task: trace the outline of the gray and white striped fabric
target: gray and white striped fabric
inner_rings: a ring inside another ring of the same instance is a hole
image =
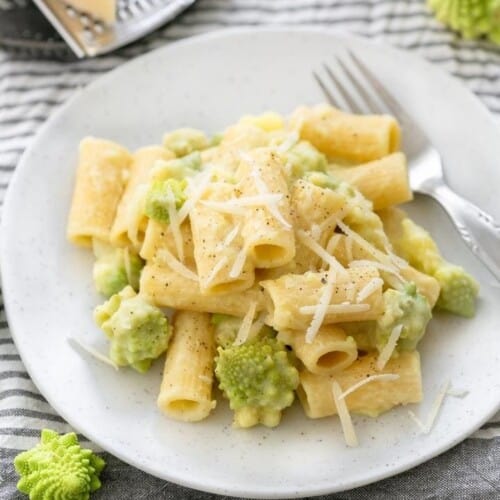
[[[483,100],[485,105],[500,117],[500,49],[485,42],[463,41],[435,21],[421,0],[201,0],[172,23],[136,44],[99,59],[68,63],[18,59],[0,50],[0,204],[2,204],[9,181],[20,157],[39,127],[53,111],[79,88],[111,69],[131,58],[181,38],[229,26],[279,25],[322,26],[346,30],[418,53],[458,78]],[[328,497],[332,499],[429,499],[500,498],[500,414],[471,438],[439,457],[408,472],[366,487]],[[15,490],[16,476],[11,461],[19,451],[35,445],[41,428],[49,427],[61,432],[72,430],[50,407],[28,376],[10,335],[2,303],[0,307],[0,499],[24,498]],[[172,499],[177,498],[206,499],[219,497],[190,490],[156,479],[105,454],[108,465],[103,475],[103,488],[95,495],[94,499]],[[15,0],[0,0],[0,12],[13,4]],[[85,445],[97,449],[82,436]]]

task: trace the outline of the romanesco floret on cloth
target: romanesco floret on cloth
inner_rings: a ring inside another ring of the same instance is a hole
[[[97,257],[93,269],[93,277],[96,290],[101,294],[108,298],[122,290],[125,286],[130,285],[136,292],[139,288],[139,282],[140,274],[144,265],[144,261],[134,252],[126,248],[110,248],[110,250]]]
[[[186,179],[180,180],[170,178],[165,180],[159,180],[153,181],[146,195],[144,213],[150,218],[160,222],[166,223],[170,222],[169,208],[177,210],[181,207],[187,198],[185,192],[187,185]]]
[[[230,407],[234,412],[234,426],[244,428],[253,426],[260,423],[269,427],[277,426],[280,422],[282,410],[292,404],[294,399],[294,391],[298,385],[299,379],[297,370],[293,365],[286,347],[279,341],[274,338],[266,337],[237,346],[219,347],[216,362],[215,372],[219,382],[219,386],[229,401]]]
[[[14,460],[15,469],[21,477],[17,485],[19,491],[28,495],[31,500],[86,500],[90,498],[90,494],[100,488],[101,484],[99,476],[105,465],[104,460],[88,449],[82,449],[74,432],[60,436],[52,430],[44,429],[41,434],[41,442],[32,449],[21,453]]]
[[[453,29],[459,32],[466,38],[475,38],[485,35],[496,43],[500,43],[500,0],[428,0],[428,4],[431,9],[435,11],[438,20],[448,25]]]
[[[150,304],[141,296],[136,294],[129,285],[119,293],[114,295],[106,302],[95,309],[94,316],[96,323],[104,332],[110,340],[110,359],[119,366],[130,366],[139,372],[146,372],[150,367],[153,361],[166,351],[171,334],[171,330],[168,320],[160,309]]]

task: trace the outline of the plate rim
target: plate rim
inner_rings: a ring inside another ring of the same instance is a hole
[[[220,29],[188,37],[175,41],[133,58],[94,79],[85,86],[79,89],[52,113],[38,130],[21,156],[12,175],[4,200],[4,206],[0,229],[0,269],[3,270],[8,258],[7,244],[4,237],[8,228],[11,224],[10,201],[15,195],[21,173],[29,164],[26,159],[37,144],[41,135],[51,126],[53,122],[87,91],[104,84],[109,79],[130,66],[158,56],[159,53],[174,51],[180,46],[196,44],[216,39],[248,34],[273,33],[279,34],[288,33],[321,34],[335,39],[352,40],[356,43],[377,45],[387,52],[405,53],[408,57],[417,59],[461,86],[477,108],[492,126],[498,129],[498,125],[493,116],[484,103],[458,79],[426,60],[423,56],[391,45],[387,43],[354,34],[337,28],[278,26],[242,27]],[[300,490],[294,489],[285,490],[282,485],[280,492],[265,490],[250,490],[243,488],[227,490],[224,486],[204,485],[194,477],[171,475],[168,470],[160,475],[146,464],[131,460],[114,447],[113,443],[103,442],[100,438],[95,438],[92,431],[83,433],[90,441],[124,462],[153,476],[182,486],[200,491],[235,497],[256,498],[301,498],[305,495],[314,496],[346,491],[373,483],[400,474],[444,453],[466,439],[488,421],[500,410],[500,396],[495,406],[472,426],[463,431],[450,441],[410,460],[382,471],[374,472],[362,479],[350,480],[345,484],[317,487],[309,486]],[[17,342],[17,318],[11,312],[8,273],[2,272],[0,276],[6,318],[11,334],[24,366],[34,384],[54,410],[75,430],[81,429],[79,425],[73,425],[71,417],[67,418],[66,411],[46,396],[43,383],[39,384],[33,376],[33,369]]]

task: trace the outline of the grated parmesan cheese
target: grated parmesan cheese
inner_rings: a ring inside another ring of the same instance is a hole
[[[327,313],[327,309],[332,298],[336,276],[334,272],[329,268],[325,286],[324,287],[318,304],[313,313],[313,317],[305,335],[305,339],[306,343],[312,343],[318,332],[322,324]]]
[[[383,286],[384,282],[381,278],[375,277],[370,280],[358,293],[356,299],[356,303],[360,303],[367,299],[370,295]]]
[[[332,386],[332,393],[334,401],[338,414],[341,424],[345,440],[347,445],[351,447],[355,447],[358,446],[358,441],[352,421],[351,417],[346,404],[345,399],[341,398],[342,392],[341,388],[337,381],[333,381]]]
[[[254,300],[250,305],[248,310],[243,319],[239,329],[233,345],[237,346],[245,343],[248,339],[253,322],[253,319],[255,315],[257,304]]]
[[[311,226],[310,233],[311,235],[314,240],[317,241],[321,238],[322,230],[321,232],[321,228],[318,224],[314,224]]]
[[[255,168],[253,168],[251,174],[254,179],[257,190],[261,196],[267,195],[271,194],[267,186],[260,175],[259,171]],[[281,213],[276,205],[272,204],[268,204],[267,207],[272,216],[288,230],[292,229],[292,225],[287,221],[285,219]]]
[[[328,242],[326,248],[326,252],[332,256],[339,243],[342,237],[342,235],[337,233],[334,233]]]
[[[303,244],[317,255],[323,260],[330,266],[330,271],[334,270],[333,271],[344,277],[348,277],[347,272],[345,269],[338,261],[335,257],[331,255],[309,235],[306,231],[300,229],[296,232],[299,239]]]
[[[372,375],[358,382],[345,391],[340,395],[339,399],[343,399],[361,387],[369,383],[376,381],[393,381],[399,379],[400,376],[397,374],[378,374],[376,375]]]
[[[432,404],[430,411],[425,423],[423,423],[410,409],[408,412],[409,415],[414,421],[424,434],[429,434],[433,427],[435,422],[443,403],[445,397],[449,391],[450,381],[448,380],[443,383],[443,384]]]
[[[227,263],[228,262],[228,258],[227,256],[223,256],[214,266],[205,284],[206,287],[209,284],[214,280],[217,275]]]
[[[205,170],[204,170],[193,179],[189,191],[189,196],[180,209],[178,213],[178,223],[181,224],[191,212],[196,204],[204,193],[210,182],[212,171],[211,167],[209,167]]]
[[[182,263],[174,257],[167,248],[162,248],[158,250],[157,254],[159,258],[164,260],[169,265],[171,269],[178,273],[180,275],[190,280],[198,282],[199,280],[197,274],[192,271]]]
[[[118,365],[115,363],[108,357],[100,352],[96,349],[84,343],[80,340],[75,337],[68,337],[68,341],[75,344],[92,356],[96,359],[102,362],[111,366],[118,371],[119,369]]]
[[[405,283],[406,281],[400,274],[398,270],[394,267],[377,261],[373,261],[364,259],[356,260],[349,263],[349,268],[370,266],[394,275],[400,282]]]
[[[229,273],[229,277],[232,278],[237,278],[241,274],[246,261],[247,253],[247,248],[244,246],[240,251],[237,256]]]
[[[169,217],[170,227],[172,231],[174,241],[178,257],[181,262],[184,262],[184,254],[183,241],[182,234],[180,229],[179,218],[175,202],[175,197],[169,184],[167,187],[166,195],[167,197],[167,209]]]
[[[282,154],[288,152],[299,140],[299,134],[295,131],[294,131],[284,140],[282,144],[281,144],[277,147],[277,151]]]
[[[379,262],[386,265],[391,268],[396,272],[398,272],[397,268],[393,264],[390,257],[378,249],[344,223],[342,221],[338,220],[337,224],[340,229],[355,242],[373,256]]]
[[[347,236],[345,242],[346,257],[349,262],[353,261],[353,238],[349,236]]]
[[[327,305],[325,309],[327,314],[345,314],[354,313],[365,312],[369,310],[371,306],[368,304],[358,304],[345,303],[341,304],[337,304]],[[299,308],[299,313],[306,315],[314,314],[320,306],[318,305],[314,305],[310,306],[303,306]]]
[[[403,325],[399,324],[393,328],[390,335],[387,343],[384,347],[380,353],[378,358],[376,362],[376,369],[379,371],[383,370],[385,366],[391,357],[396,347],[397,342],[400,336],[403,329]]]
[[[223,242],[223,247],[228,247],[234,240],[237,236],[240,230],[240,224],[237,224],[227,235]]]
[[[246,211],[243,209],[246,207],[256,207],[260,206],[269,207],[279,202],[282,198],[283,194],[259,194],[259,195],[237,198],[226,201],[220,201],[222,202],[215,201],[203,200],[201,203],[205,206],[219,212],[237,215],[245,215]]]

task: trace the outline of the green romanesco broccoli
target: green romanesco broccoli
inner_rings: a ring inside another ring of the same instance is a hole
[[[211,144],[209,138],[200,130],[189,128],[181,128],[166,134],[163,139],[163,146],[175,153],[177,157],[183,157],[196,151],[200,151],[208,148]]]
[[[119,366],[130,366],[139,372],[144,373],[149,369],[153,361],[166,351],[171,334],[171,330],[168,320],[160,309],[148,303],[141,295],[137,295],[132,287],[128,286],[119,293],[114,295],[106,302],[95,309],[94,318],[97,324],[104,332],[110,340],[110,359]]]
[[[142,269],[144,266],[144,261],[134,252],[126,248],[117,248],[109,247],[108,251],[102,252],[98,255],[93,267],[93,279],[97,292],[108,298],[119,292],[127,285],[131,285],[134,290],[139,291],[139,280]]]
[[[435,11],[438,20],[448,25],[453,29],[459,32],[466,38],[476,38],[484,35],[487,36],[496,43],[500,43],[500,0],[428,0],[428,4],[431,9]]]
[[[396,326],[402,324],[403,326],[397,345],[398,349],[403,350],[414,350],[424,334],[428,323],[432,317],[431,308],[426,298],[417,292],[417,286],[413,283],[409,283],[405,285],[403,292],[392,289],[386,290],[383,295],[384,299],[384,314],[377,320],[376,335],[376,347],[380,352],[386,344],[391,333]]]
[[[313,145],[306,141],[300,141],[283,154],[285,163],[289,171],[289,175],[293,178],[302,178],[309,172],[325,172],[328,164],[325,155],[315,148]]]
[[[144,209],[144,213],[150,218],[163,223],[169,223],[170,219],[169,212],[170,207],[175,208],[177,210],[182,206],[187,198],[185,192],[188,182],[184,179],[180,181],[176,179],[170,178],[165,180],[157,180],[153,181],[146,195]]]
[[[19,491],[28,495],[31,500],[51,500],[55,499],[68,500],[86,500],[90,498],[90,494],[100,488],[101,484],[99,476],[105,465],[105,461],[90,450],[81,447],[75,433],[69,433],[61,436],[52,430],[44,429],[41,433],[41,442],[32,449],[21,453],[14,460],[15,469],[21,477],[17,485]]]
[[[373,210],[373,206],[372,202],[364,197],[357,189],[347,182],[337,179],[329,173],[317,172],[309,172],[304,175],[304,179],[320,187],[333,190],[343,196],[347,201],[347,211],[342,221],[369,242],[379,249],[383,251],[391,246],[384,231],[383,224],[380,218]]]
[[[223,314],[212,314],[211,322],[214,326],[215,339],[217,346],[221,346],[224,348],[231,346],[234,342],[241,325],[242,319],[237,317]],[[271,337],[276,335],[276,332],[270,327],[266,325],[263,325],[259,332],[256,332],[256,337],[260,338],[264,336],[268,336]]]
[[[401,232],[393,238],[394,249],[414,267],[423,272],[432,276],[439,282],[441,289],[437,305],[441,309],[466,317],[472,317],[475,313],[475,303],[479,288],[478,282],[461,267],[447,262],[441,255],[436,244],[428,232],[406,217],[401,220]]]
[[[219,382],[219,386],[229,401],[230,407],[234,412],[234,425],[243,428],[254,426],[260,423],[269,427],[273,427],[279,424],[282,410],[292,404],[294,399],[294,391],[297,387],[299,382],[298,372],[291,362],[291,358],[284,344],[274,338],[264,337],[236,346],[218,347],[218,354],[215,360],[216,364],[215,372]]]

